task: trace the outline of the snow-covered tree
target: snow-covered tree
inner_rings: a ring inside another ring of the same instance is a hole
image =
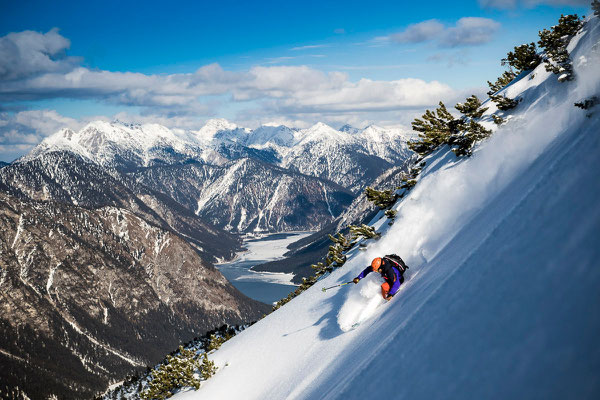
[[[374,189],[371,187],[366,187],[365,192],[367,199],[373,203],[382,210],[386,209],[390,207],[395,203],[398,198],[394,190],[385,190],[381,191]]]
[[[509,71],[505,71],[494,83],[487,81],[488,85],[491,90],[487,92],[488,96],[492,96],[501,89],[508,85],[516,76],[515,72]]]
[[[498,109],[504,111],[510,110],[511,109],[517,106],[519,102],[519,100],[509,98],[504,95],[493,95],[489,98],[495,103],[496,103]]]
[[[492,114],[492,118],[494,122],[496,125],[500,125],[505,122],[504,118],[495,114]]]
[[[454,137],[451,143],[453,147],[452,151],[458,156],[471,156],[473,145],[477,142],[482,140],[492,134],[492,131],[483,127],[484,126],[472,120],[471,120],[467,126],[466,131],[462,135]]]
[[[208,379],[216,370],[213,363],[208,360],[205,352],[202,364],[198,359],[195,351],[184,348],[180,345],[177,354],[167,356],[166,361],[152,372],[152,379],[145,391],[141,393],[141,399],[150,400],[158,399],[162,400],[171,397],[179,389],[185,387],[191,387],[197,390],[200,386],[200,380],[196,375],[196,371],[200,371],[201,375],[204,379]]]
[[[481,102],[476,95],[472,95],[463,103],[459,103],[455,105],[455,108],[462,114],[467,117],[473,119],[479,119],[488,108],[481,108],[482,103]]]
[[[593,96],[589,98],[581,101],[581,102],[574,103],[575,106],[580,108],[584,110],[591,108],[600,103],[600,99],[596,96]]]
[[[410,141],[408,144],[410,149],[421,155],[429,154],[439,146],[446,143],[451,135],[458,132],[458,125],[457,121],[447,109],[441,100],[439,106],[435,111],[426,110],[421,119],[415,119],[412,123],[413,130],[419,132],[419,141]]]
[[[361,237],[368,239],[377,239],[381,236],[380,233],[376,232],[374,227],[364,224],[359,225],[361,226],[355,225],[351,225],[349,228],[352,235],[354,239]]]
[[[539,39],[538,44],[545,52],[545,67],[547,71],[552,72],[558,75],[561,82],[573,79],[573,71],[572,62],[568,53],[567,46],[571,39],[579,30],[583,24],[582,20],[575,14],[571,15],[561,15],[558,24],[549,29],[545,29],[539,32]]]
[[[523,44],[514,48],[514,51],[509,52],[506,58],[502,60],[502,66],[507,64],[515,69],[518,74],[524,71],[532,70],[539,65],[541,61],[541,57],[538,55],[535,43],[532,42],[528,44]]]

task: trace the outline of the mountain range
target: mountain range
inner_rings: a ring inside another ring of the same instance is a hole
[[[179,345],[223,324],[248,324],[270,310],[270,306],[251,300],[233,287],[211,263],[232,259],[242,249],[240,234],[323,229],[337,219],[362,189],[385,170],[410,156],[406,143],[408,137],[397,130],[377,128],[336,130],[322,123],[303,130],[267,125],[250,131],[223,120],[213,120],[197,131],[172,130],[155,124],[140,125],[94,121],[77,132],[64,128],[38,145],[30,153],[12,163],[0,166],[0,250],[3,258],[0,268],[1,331],[9,339],[0,349],[3,368],[0,379],[11,387],[27,387],[30,396],[90,397],[124,375],[156,363],[162,355]]]
[[[341,132],[320,122],[307,129],[294,129],[283,126],[262,126],[253,130],[242,128],[223,119],[209,120],[201,129],[193,131],[172,130],[156,124],[138,125],[99,121],[93,122],[77,132],[65,128],[45,139],[27,155],[16,161],[16,164],[28,163],[50,152],[67,151],[101,167],[114,176],[125,177],[168,195],[196,214],[207,218],[213,224],[235,233],[252,233],[318,229],[330,222],[368,185],[386,170],[405,161],[412,154],[406,143],[412,136],[397,129],[388,129],[372,126],[359,130],[346,127]],[[294,181],[293,187],[287,183]]]

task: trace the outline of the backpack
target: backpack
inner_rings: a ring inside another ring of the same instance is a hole
[[[409,268],[406,264],[401,258],[401,257],[395,254],[388,254],[390,255],[385,255],[384,258],[388,260],[393,263],[393,264],[400,272],[402,275]]]

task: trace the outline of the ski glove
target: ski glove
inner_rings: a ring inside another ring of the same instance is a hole
[[[358,278],[354,278],[353,281],[356,285],[358,283],[360,279]]]

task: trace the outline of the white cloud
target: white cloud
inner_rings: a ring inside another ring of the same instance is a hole
[[[491,41],[494,34],[500,29],[500,23],[487,18],[473,17],[465,17],[458,20],[458,21],[455,27],[449,28],[445,31],[443,36],[440,41],[441,45],[449,47],[466,46],[483,44]]]
[[[529,8],[533,8],[539,5],[562,6],[588,6],[592,2],[589,0],[478,0],[480,6],[485,8],[508,9],[514,9],[518,6]]]
[[[145,74],[133,72],[116,72],[86,68],[64,53],[70,42],[54,30],[45,34],[26,32],[11,34],[0,38],[1,52],[10,56],[10,60],[0,59],[0,100],[7,111],[19,101],[32,101],[57,98],[84,99],[139,108],[135,115],[125,112],[112,116],[128,122],[155,122],[172,128],[197,129],[207,117],[226,117],[249,126],[268,121],[290,121],[295,126],[306,126],[318,121],[355,124],[402,119],[404,112],[434,105],[440,100],[451,98],[456,93],[449,86],[441,82],[407,78],[390,81],[365,79],[351,80],[346,72],[324,72],[308,66],[257,66],[241,71],[227,71],[217,64],[206,65],[191,73],[167,74]],[[78,128],[88,119],[79,121],[61,115],[51,110],[0,113],[0,144],[5,148],[21,149],[64,127]]]
[[[390,38],[393,42],[400,43],[416,43],[433,40],[440,36],[445,29],[444,25],[437,20],[433,19],[410,25],[409,25],[405,31],[390,36]]]
[[[75,58],[65,56],[65,50],[69,48],[71,42],[59,34],[57,29],[53,29],[44,34],[31,31],[25,31],[17,33],[12,33],[0,38],[0,80],[22,79],[39,73],[58,72],[64,72],[70,70],[79,60]]]
[[[437,20],[433,19],[410,25],[402,32],[390,35],[387,39],[393,42],[403,44],[407,43],[436,42],[442,47],[450,47],[471,46],[483,44],[489,42],[493,39],[493,35],[499,30],[501,24],[491,19],[476,17],[463,17],[457,21],[456,25],[451,27],[447,27]]]
[[[324,44],[320,44],[318,45],[310,45],[295,47],[291,48],[290,50],[294,51],[305,50],[321,48],[328,47],[328,45]]]

